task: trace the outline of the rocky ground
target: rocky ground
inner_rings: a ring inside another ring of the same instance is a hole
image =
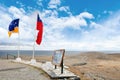
[[[120,80],[120,54],[106,54],[98,52],[85,52],[87,53],[82,53],[77,55],[73,55],[68,57],[66,57],[65,62],[70,68],[70,70],[80,76],[81,80]]]

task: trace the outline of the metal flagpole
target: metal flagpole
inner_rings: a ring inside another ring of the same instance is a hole
[[[19,59],[20,47],[20,43],[19,45],[20,41],[20,35],[18,31],[18,57]]]
[[[18,55],[16,60],[19,62],[21,61],[21,58],[20,58],[20,34],[18,29]],[[19,28],[18,28],[19,29]]]
[[[35,39],[36,41],[35,36],[36,32],[34,28],[34,39],[33,50],[33,54],[32,58],[34,59],[35,49]]]
[[[36,30],[36,26],[34,29],[34,33],[33,37],[34,35],[34,40],[33,49],[33,53],[31,61],[32,64],[36,63],[36,61],[34,57],[35,53],[35,44],[36,36],[35,38]]]
[[[34,32],[34,40],[33,49],[33,53],[31,61],[32,64],[36,63],[36,61],[34,57],[35,51],[35,29]]]

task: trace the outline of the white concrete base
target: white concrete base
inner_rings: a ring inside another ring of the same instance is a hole
[[[64,66],[64,70],[62,75],[61,72],[61,67],[58,67],[57,65],[57,69],[55,69],[55,65],[54,65],[50,62],[41,63],[39,62],[40,63],[36,62],[36,60],[35,59],[31,59],[31,61],[26,61],[22,60],[20,63],[28,64],[29,65],[39,68],[43,70],[50,76],[52,77],[50,78],[58,78],[56,79],[61,78],[70,78],[77,77],[77,75],[76,75],[70,71],[68,71]],[[67,68],[69,68],[68,66]],[[73,78],[73,80],[74,80],[74,79]]]
[[[17,58],[16,59],[17,62],[21,62],[21,58],[19,57]]]
[[[36,60],[35,59],[31,59],[30,63],[33,64],[37,63],[36,62]]]
[[[66,69],[65,70],[65,66],[63,70],[64,70],[62,75],[61,73],[61,67],[57,66],[57,69],[55,69],[55,64],[54,66],[51,62],[47,62],[43,64],[42,63],[41,68],[53,78],[58,78],[62,77],[60,78],[65,77],[75,77],[76,75],[75,74],[71,72]],[[69,68],[68,66],[67,68]]]

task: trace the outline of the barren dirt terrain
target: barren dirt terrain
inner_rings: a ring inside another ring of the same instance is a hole
[[[82,80],[120,80],[120,54],[106,54],[99,52],[85,52],[87,53],[83,53],[76,55],[69,56],[65,58],[65,64],[67,64],[70,68],[70,70],[78,75],[79,75]]]
[[[69,66],[69,70],[73,72],[81,78],[81,80],[120,80],[120,55],[119,53],[115,54],[117,53],[111,54],[107,54],[100,52],[84,52],[79,54],[65,55],[64,60],[64,65],[65,65]],[[36,60],[41,62],[50,61],[52,60],[52,56],[35,56],[35,58]],[[20,56],[24,59],[30,60],[32,58],[29,56],[24,56],[26,55],[22,56]]]

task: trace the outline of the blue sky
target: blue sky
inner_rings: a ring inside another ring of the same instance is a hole
[[[120,31],[119,33],[120,25],[120,1],[118,0],[75,0],[26,0],[1,0],[0,3],[0,35],[1,33],[0,40],[0,45],[1,49],[15,49],[17,44],[18,44],[18,34],[13,34],[9,39],[7,34],[8,30],[8,27],[11,21],[16,18],[20,18],[20,25],[19,23],[20,31],[20,41],[21,49],[32,49],[32,46],[34,42],[34,32],[33,28],[37,27],[36,26],[36,17],[37,13],[39,13],[44,25],[44,31],[42,44],[40,46],[36,45],[36,49],[43,50],[52,50],[57,49],[64,48],[67,50],[115,50],[119,50],[120,48]]]

